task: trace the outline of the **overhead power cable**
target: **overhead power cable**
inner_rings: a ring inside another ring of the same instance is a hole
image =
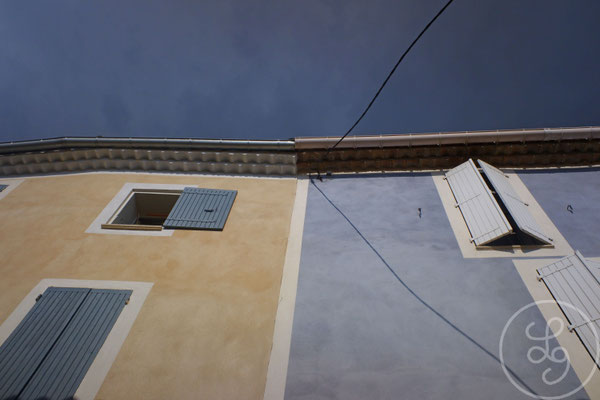
[[[347,132],[332,146],[327,150],[323,158],[327,156],[331,150],[335,149],[343,140],[347,136],[350,134],[367,113],[389,80],[396,70],[399,65],[418,41],[428,29],[436,20],[449,6],[454,0],[449,0],[429,22],[400,57],[379,88],[376,93],[360,116]]]

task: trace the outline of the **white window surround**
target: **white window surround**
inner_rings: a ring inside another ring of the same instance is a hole
[[[514,170],[505,170],[505,174],[509,176],[514,189],[521,199],[529,204],[529,210],[535,219],[548,235],[553,238],[553,247],[530,248],[523,246],[492,247],[488,248],[483,247],[477,248],[470,240],[470,236],[467,226],[459,209],[455,207],[455,199],[448,184],[444,179],[444,172],[432,172],[431,175],[461,252],[464,258],[509,258],[562,257],[570,254],[574,251],[564,237],[546,214]]]
[[[174,229],[163,229],[158,231],[142,230],[125,230],[103,229],[101,224],[106,224],[113,215],[121,206],[134,190],[154,190],[158,191],[163,190],[167,191],[178,190],[182,191],[186,187],[198,187],[197,185],[165,184],[137,183],[125,183],[119,191],[85,231],[87,233],[122,235],[153,236],[172,236]]]
[[[61,279],[43,279],[26,296],[7,319],[0,326],[0,347],[36,303],[36,298],[44,292],[49,286],[62,287],[79,287],[95,289],[118,289],[133,290],[129,302],[123,309],[113,327],[78,388],[74,396],[78,400],[94,399],[137,317],[146,298],[154,283],[142,282]]]
[[[0,185],[8,185],[5,189],[0,192],[0,200],[4,198],[5,197],[20,184],[25,180],[23,179],[0,179]]]

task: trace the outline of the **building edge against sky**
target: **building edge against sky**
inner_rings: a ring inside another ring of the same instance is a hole
[[[449,169],[470,158],[482,158],[499,167],[544,167],[593,165],[600,162],[600,127],[576,127],[572,128],[555,128],[389,135],[349,136],[333,151],[326,153],[339,137],[303,137],[287,140],[254,140],[141,138],[71,137],[0,143],[0,172],[3,176],[103,170],[266,175],[291,175],[329,171],[336,172],[392,171],[401,170]]]
[[[506,336],[504,356],[498,346],[505,326],[515,312],[534,301],[554,301],[555,296],[536,270],[580,251],[592,264],[600,255],[600,145],[600,127],[584,127],[477,132],[349,137],[330,154],[324,154],[336,138],[299,138],[283,141],[117,138],[62,138],[0,144],[0,213],[3,223],[0,245],[4,259],[0,273],[0,344],[9,342],[11,335],[50,287],[132,292],[86,369],[66,369],[65,376],[79,376],[73,392],[77,398],[212,398],[217,399],[398,398],[482,398],[528,398],[524,390],[538,395],[600,398],[600,373],[587,380],[586,371],[598,369],[576,331],[556,333],[548,345],[564,347],[572,355],[571,364],[559,384],[548,385],[540,377],[551,364],[549,359],[533,366],[524,355],[534,343],[514,332]],[[514,192],[553,243],[543,246],[516,245],[479,248],[473,244],[460,207],[442,173],[470,159],[480,159],[503,169]],[[168,196],[184,196],[184,188],[237,192],[226,213],[216,200],[198,201],[195,229],[175,229],[138,222],[160,217],[151,208]],[[526,320],[514,320],[521,331],[532,321],[540,329],[554,317],[570,322],[555,302],[529,311]],[[159,200],[136,204],[139,219],[128,225],[111,222],[130,203],[146,197]],[[201,230],[221,211],[222,230]],[[593,298],[600,288],[587,285],[584,292]]]

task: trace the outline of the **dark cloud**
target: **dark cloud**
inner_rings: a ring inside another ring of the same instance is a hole
[[[61,0],[53,2],[8,0],[0,2],[0,137],[5,140],[71,135],[87,135],[278,138],[306,135],[341,135],[354,122],[398,57],[445,1],[340,0],[270,1],[167,1],[161,0],[84,2]],[[357,127],[356,133],[390,133],[600,124],[599,106],[600,78],[596,68],[600,59],[599,1],[591,0],[514,0],[506,1],[456,0],[405,60],[364,121]]]

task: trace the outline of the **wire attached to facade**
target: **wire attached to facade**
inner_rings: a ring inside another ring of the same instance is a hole
[[[399,65],[414,46],[423,35],[436,20],[449,6],[454,0],[449,0],[429,22],[400,57],[376,93],[360,116],[348,131],[332,146],[328,148],[322,160],[334,149],[342,142],[344,138],[348,136],[363,118],[369,110],[389,80],[396,70]]]

